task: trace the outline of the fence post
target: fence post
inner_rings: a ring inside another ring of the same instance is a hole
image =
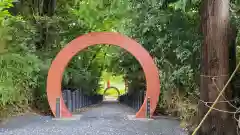
[[[139,110],[143,102],[143,91],[141,91],[139,97]]]
[[[80,95],[79,93],[80,97],[79,101],[80,99],[80,108],[84,107],[83,106],[83,98],[82,89],[80,89]]]
[[[63,89],[62,94],[64,102],[64,103],[67,107],[67,92],[68,91],[64,90]]]
[[[132,106],[134,109],[135,111],[136,109],[135,103],[136,103],[135,95],[133,95],[132,102]],[[134,92],[134,94],[135,94],[135,93]]]
[[[73,91],[72,94],[72,112],[75,112],[76,106],[76,91]]]
[[[89,105],[92,105],[92,102],[93,98],[92,97],[94,96],[89,96]]]
[[[138,108],[138,92],[135,96],[135,109],[137,112]]]
[[[139,110],[140,102],[139,103],[140,97],[140,91],[137,95],[137,104],[136,102],[137,110],[136,108],[137,112]]]
[[[142,91],[141,96],[141,104],[143,104],[145,96],[144,93],[144,91]]]
[[[76,93],[76,109],[79,109],[80,108],[79,101],[79,90],[77,88]]]
[[[56,99],[56,118],[60,118],[61,117],[60,114],[60,98],[58,96]]]
[[[72,95],[70,90],[67,90],[67,105],[70,112],[72,112]]]
[[[146,111],[146,118],[150,118],[150,97],[147,98]]]
[[[127,105],[127,101],[126,97],[127,99],[127,94],[125,94],[123,98],[123,102],[126,106]]]
[[[86,106],[88,106],[89,102],[89,98],[90,97],[86,96]]]
[[[85,95],[83,93],[83,107],[85,107]]]
[[[83,95],[84,99],[84,103],[83,101],[84,104],[84,108],[86,105],[86,95]]]

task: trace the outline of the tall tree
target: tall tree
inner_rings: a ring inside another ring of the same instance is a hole
[[[52,17],[54,14],[56,4],[56,0],[44,0],[43,3],[43,8],[42,6],[43,10],[41,11],[43,11],[43,15],[50,17]],[[48,42],[48,29],[50,29],[50,27],[46,26],[48,25],[42,24],[43,28],[42,26],[42,36],[41,43],[41,47],[37,49],[39,49],[43,47],[44,46],[45,48],[47,43],[45,42]]]
[[[49,16],[53,16],[54,14],[55,9],[56,5],[56,0],[44,0],[43,3],[43,14]]]
[[[202,2],[200,14],[201,16],[201,29],[204,37],[202,45],[201,72],[200,97],[201,100],[207,102],[213,102],[217,97],[219,93],[215,84],[214,85],[215,81],[220,90],[223,88],[227,81],[229,76],[229,51],[228,53],[229,39],[230,21],[229,8],[230,0],[203,0]],[[233,118],[230,114],[217,111],[213,110],[206,120],[202,126],[199,131],[199,135],[236,135],[236,129],[235,122]],[[229,111],[231,109],[227,103],[219,103],[214,107],[221,110],[225,110]],[[201,118],[205,115],[209,108],[202,103],[201,102],[200,106],[200,116]],[[227,88],[226,92],[223,95],[229,99],[231,96],[231,89]],[[219,100],[224,101],[223,96]],[[215,76],[215,79],[212,78]]]

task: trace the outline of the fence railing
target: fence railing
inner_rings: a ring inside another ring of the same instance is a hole
[[[144,99],[145,96],[144,91],[137,91],[135,92],[130,95],[127,93],[123,95],[122,94],[119,98],[119,102],[123,104],[127,105],[131,107],[137,111],[138,111],[143,103]]]
[[[75,112],[79,109],[85,107],[95,104],[99,103],[103,100],[103,96],[101,95],[94,95],[88,96],[90,95],[85,95],[82,90],[78,90],[78,89],[76,90],[64,90],[62,91],[63,97],[64,102],[67,107],[68,107],[69,111],[74,112]]]
[[[63,98],[65,105],[69,108],[67,109],[73,113],[76,112],[80,109],[84,107],[91,106],[89,105],[97,104],[103,101],[103,95],[97,95],[99,94],[89,96],[89,95],[84,94],[82,90],[77,90],[79,89],[73,90],[68,90],[68,89],[62,91]],[[144,91],[137,91],[131,94],[126,93],[126,94],[119,96],[118,101],[119,99],[119,102],[133,108],[134,110],[138,111],[142,105],[144,101],[145,93]],[[56,113],[59,114],[60,117],[60,102],[58,100],[60,99],[56,99],[57,101],[56,107],[59,112]]]

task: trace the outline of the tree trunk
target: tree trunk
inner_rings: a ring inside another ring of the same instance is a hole
[[[42,14],[40,15],[45,16],[52,17],[54,15],[56,4],[56,0],[45,0],[43,1]],[[44,49],[48,48],[49,37],[48,30],[52,28],[52,26],[48,27],[46,24],[42,23],[41,35],[42,37],[40,43],[38,43],[37,49],[40,50],[44,48],[46,48]]]
[[[55,8],[56,4],[56,0],[44,0],[43,3],[43,14],[49,16],[50,17],[54,15]]]
[[[207,102],[214,102],[217,97],[219,93],[214,84],[212,80],[212,76],[217,76],[215,80],[217,85],[220,90],[224,87],[229,77],[229,44],[229,39],[228,35],[229,29],[229,0],[203,0],[201,10],[201,29],[204,36],[204,40],[202,45],[201,71],[200,96],[200,100]],[[230,114],[217,111],[213,110],[205,121],[201,127],[199,131],[199,135],[236,135],[236,123]],[[205,115],[209,108],[200,102],[199,109],[199,114],[201,119]],[[225,103],[219,103],[214,107],[221,110],[230,110],[229,104]],[[226,98],[231,98],[231,91],[228,87],[224,94]],[[222,97],[218,101],[223,101],[224,99]]]

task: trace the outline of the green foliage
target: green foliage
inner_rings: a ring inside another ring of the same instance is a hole
[[[181,116],[188,111],[194,113],[193,107],[190,107],[189,99],[198,96],[198,80],[200,65],[200,50],[201,38],[199,30],[199,0],[150,0],[146,1],[130,0],[100,0],[96,1],[92,0],[70,0],[66,2],[65,0],[58,0],[56,4],[54,16],[51,16],[43,13],[43,9],[42,0],[37,0],[33,2],[29,0],[24,1],[21,5],[18,16],[11,16],[6,9],[12,7],[11,0],[2,0],[0,3],[0,62],[1,69],[0,74],[0,111],[1,113],[8,108],[22,108],[27,107],[30,103],[36,106],[41,110],[48,110],[46,95],[46,81],[48,70],[52,61],[56,55],[65,45],[78,36],[89,32],[98,31],[108,31],[119,32],[135,39],[149,51],[159,69],[159,73],[161,82],[161,94],[159,103],[166,111],[174,104]],[[128,81],[129,90],[141,90],[145,89],[145,78],[141,67],[137,60],[127,52],[120,48],[107,45],[97,45],[99,46],[90,47],[77,54],[69,63],[64,74],[62,84],[62,88],[81,88],[88,94],[92,94],[101,91],[101,81],[105,81],[111,78],[102,72],[112,72],[111,76],[120,76]],[[240,25],[238,13],[240,6],[232,1],[232,18],[238,29]],[[172,94],[178,98],[178,103],[172,101],[168,102]],[[187,102],[187,107],[180,109],[182,103]],[[187,115],[183,119],[189,120]],[[239,42],[239,35],[236,42]]]
[[[133,10],[134,17],[130,21],[126,22],[124,33],[129,36],[135,39],[145,47],[150,53],[159,69],[159,73],[161,82],[161,95],[159,99],[160,107],[164,109],[168,113],[172,113],[174,114],[177,109],[177,115],[180,115],[182,119],[189,121],[192,116],[182,116],[188,111],[192,113],[197,110],[186,108],[191,108],[191,104],[184,105],[186,110],[181,110],[180,106],[190,98],[193,97],[198,97],[198,80],[200,65],[200,50],[201,38],[199,30],[199,1],[173,0],[174,1],[166,0],[161,2],[147,1],[142,2],[133,0],[131,2],[131,6]],[[141,67],[134,57],[124,51],[120,50],[118,54],[111,62],[111,71],[117,74],[124,74],[129,83],[128,86],[130,90],[139,90],[146,89],[145,82],[145,78]],[[173,97],[181,98],[180,100],[174,101]],[[173,105],[175,109],[171,109]],[[195,3],[188,3],[193,2]]]
[[[1,55],[0,61],[1,69],[1,79],[0,77],[1,87],[0,91],[1,95],[1,105],[3,106],[7,104],[12,104],[12,105],[17,102],[20,102],[20,104],[26,100],[33,98],[31,97],[27,98],[27,97],[32,95],[28,93],[31,89],[32,88],[36,87],[37,81],[37,73],[39,70],[37,62],[38,63],[39,62],[37,58],[35,56],[31,55],[26,56],[22,56],[18,54],[12,54],[8,53],[10,54],[5,54]],[[25,93],[21,93],[24,89]]]
[[[168,9],[158,10],[162,7],[161,3],[152,5],[147,2],[141,3],[136,2],[132,5],[139,5],[136,7],[132,7],[135,11],[136,17],[128,24],[126,34],[136,39],[150,52],[159,68],[160,72],[161,80],[161,87],[162,91],[181,87],[181,89],[190,92],[194,91],[197,87],[196,85],[195,76],[199,70],[199,61],[200,57],[199,52],[200,42],[200,38],[198,30],[199,23],[198,18],[198,13],[188,13],[177,10],[175,6],[170,5]],[[139,76],[137,71],[141,70],[140,66],[134,58],[128,55],[124,55],[120,54],[119,56],[122,62],[120,65],[122,69],[123,67],[125,73],[132,74],[136,74],[132,77]],[[118,68],[119,69],[115,71],[123,71]]]
[[[12,4],[12,0],[1,0],[0,5],[0,21],[1,23],[0,24],[2,24],[2,20],[3,21],[5,17],[10,16],[9,12],[5,9],[9,8],[13,6]]]
[[[69,11],[74,15],[76,15],[82,22],[83,20],[90,29],[94,31],[111,31],[120,25],[121,25],[123,20],[126,16],[129,9],[128,8],[128,4],[127,0],[97,0],[99,1],[91,0],[85,0],[81,1],[76,1],[74,7]]]
[[[1,68],[0,77],[0,110],[1,114],[13,108],[17,111],[21,111],[30,105],[34,105],[34,107],[43,111],[47,111],[49,110],[46,97],[46,81],[48,70],[51,64],[51,62],[59,51],[69,42],[78,36],[93,31],[118,31],[125,20],[124,18],[129,10],[125,10],[128,4],[126,0],[116,1],[112,2],[107,0],[96,1],[86,0],[79,1],[71,0],[67,2],[62,0],[57,1],[57,4],[55,8],[55,14],[51,16],[43,12],[43,0],[37,0],[33,2],[29,0],[21,1],[21,7],[17,9],[18,15],[16,16],[11,16],[7,9],[13,6],[11,0],[0,1],[0,46],[0,64]],[[106,53],[109,47],[105,45],[99,45],[99,46],[87,48],[72,59],[67,68],[64,74],[62,85],[63,88],[81,88],[88,94],[96,93],[99,88],[99,84],[102,71],[109,65],[110,60]]]
[[[20,17],[14,17],[7,14],[9,18],[4,18],[2,25],[0,27],[1,34],[1,38],[0,42],[4,50],[0,54],[0,65],[1,69],[0,74],[0,116],[4,116],[9,113],[9,109],[12,110],[11,113],[15,113],[19,108],[23,109],[28,107],[29,103],[30,105],[34,99],[33,91],[37,87],[38,83],[38,74],[40,70],[39,66],[41,65],[41,60],[35,55],[31,53],[35,51],[34,47],[35,29],[31,27],[31,25],[25,21]]]

